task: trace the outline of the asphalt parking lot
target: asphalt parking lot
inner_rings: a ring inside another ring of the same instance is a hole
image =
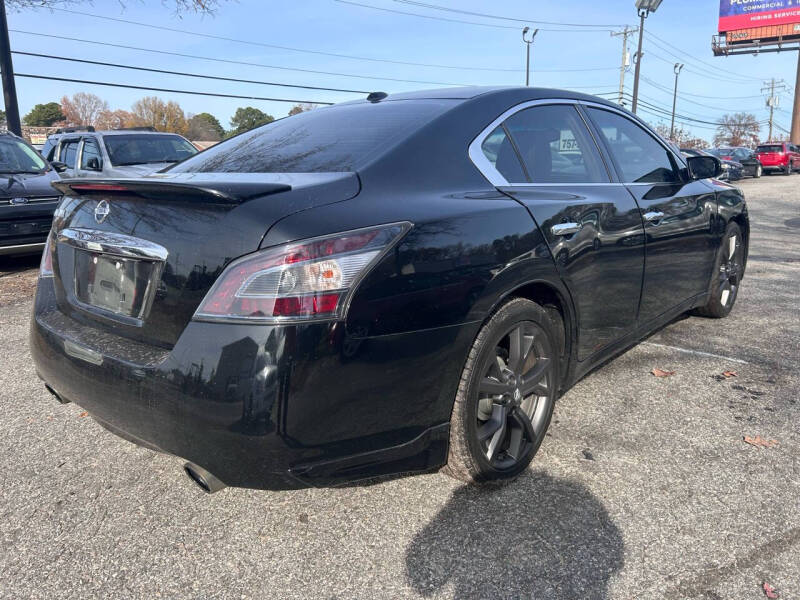
[[[205,496],[182,473],[180,460],[136,447],[104,431],[76,405],[57,405],[36,377],[27,350],[27,332],[37,259],[2,260],[0,273],[0,598],[487,598],[740,599],[764,597],[764,581],[778,589],[782,598],[800,598],[800,262],[800,176],[777,176],[740,182],[748,198],[752,223],[750,262],[734,312],[727,320],[681,319],[584,379],[559,401],[549,435],[530,470],[511,487],[488,491],[471,490],[439,473],[361,486],[273,493],[235,488]],[[744,436],[766,440],[771,448],[745,444]],[[671,377],[653,377],[653,368],[676,372]]]

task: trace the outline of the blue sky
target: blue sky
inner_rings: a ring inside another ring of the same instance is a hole
[[[240,0],[224,3],[213,18],[188,15],[178,18],[158,0],[128,0],[124,9],[117,0],[97,0],[72,6],[74,11],[254,42],[250,44],[205,38],[55,10],[29,10],[9,14],[12,47],[16,50],[245,79],[327,87],[395,92],[453,84],[524,85],[525,54],[519,31],[526,23],[443,12],[389,0],[352,0],[375,7],[490,25],[482,26],[417,17],[330,0]],[[704,121],[714,121],[724,113],[745,110],[765,120],[768,115],[761,90],[764,79],[784,79],[790,89],[783,95],[775,123],[788,130],[797,56],[795,52],[715,59],[710,51],[711,37],[716,31],[719,2],[712,0],[666,0],[646,22],[646,30],[659,37],[646,39],[641,100],[670,110],[674,62],[684,62],[677,113]],[[504,2],[427,0],[431,4],[521,19],[541,28],[534,45],[533,80],[536,85],[577,89],[591,93],[613,93],[617,89],[622,48],[620,38],[612,38],[607,30],[583,31],[533,21],[619,25],[638,24],[633,1],[563,0],[559,2],[508,0]],[[14,55],[16,72],[168,88],[315,101],[335,102],[356,98],[357,94],[224,82],[126,70]],[[277,117],[286,115],[291,103],[215,98],[119,89],[21,78],[16,82],[23,116],[36,103],[59,100],[62,95],[88,90],[107,100],[112,108],[127,108],[145,94],[178,101],[188,113],[211,112],[226,126],[237,106],[253,105]],[[228,64],[36,36],[14,30],[61,36],[220,59],[270,65],[284,69]],[[711,139],[714,127],[700,123],[688,124],[696,135]],[[309,73],[290,69],[338,72],[353,77]],[[654,124],[668,118],[642,114]],[[331,56],[322,53],[347,54],[361,59]],[[626,77],[626,85],[632,89],[632,72]],[[257,44],[291,47],[298,50],[273,48]],[[398,64],[385,60],[438,66]]]

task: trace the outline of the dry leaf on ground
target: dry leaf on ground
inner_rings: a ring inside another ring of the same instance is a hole
[[[723,372],[723,377],[728,378],[737,377],[737,373],[734,371],[727,371]]]
[[[86,411],[83,412],[79,414],[79,418],[83,418],[88,416],[89,413]]]
[[[762,588],[766,597],[772,599],[776,599],[780,597],[778,590],[777,590],[767,582],[763,582]]]
[[[675,375],[676,371],[669,371],[663,370],[659,368],[653,368],[651,372],[651,374],[657,377],[667,377]]]
[[[778,442],[775,440],[771,440],[765,439],[758,435],[754,437],[744,436],[743,441],[748,444],[758,447],[771,448],[778,445]]]

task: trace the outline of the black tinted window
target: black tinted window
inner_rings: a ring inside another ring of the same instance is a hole
[[[89,165],[89,161],[92,159],[96,159],[98,167],[101,163],[101,156],[96,142],[92,140],[84,140],[84,143],[81,158],[81,163],[80,165],[81,169],[87,169]]]
[[[175,167],[171,172],[320,172],[353,171],[452,106],[454,102],[442,100],[422,100],[418,101],[387,101],[376,103],[345,105],[317,109],[273,122],[225,141]]]
[[[65,163],[68,168],[74,168],[77,154],[78,140],[65,142],[62,147],[61,154],[61,162]]]
[[[502,125],[496,128],[483,142],[481,148],[486,158],[509,183],[523,183],[528,181],[519,159],[518,155],[505,131]]]
[[[782,145],[761,145],[757,147],[756,152],[761,153],[780,153],[784,151]]]
[[[588,110],[605,139],[622,173],[625,183],[656,183],[663,182],[674,183],[680,180],[674,161],[665,147],[650,134],[630,119],[609,111],[590,108]]]
[[[534,106],[510,116],[504,124],[516,144],[531,183],[595,183],[608,182],[609,178],[598,152],[582,120],[575,107],[568,105]]]

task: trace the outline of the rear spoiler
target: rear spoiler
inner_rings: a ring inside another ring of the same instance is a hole
[[[144,198],[165,201],[177,201],[222,204],[239,204],[253,198],[289,191],[293,188],[285,183],[242,181],[199,180],[189,183],[142,178],[144,179],[68,179],[52,182],[53,187],[66,196],[74,196],[119,194],[137,196]]]

